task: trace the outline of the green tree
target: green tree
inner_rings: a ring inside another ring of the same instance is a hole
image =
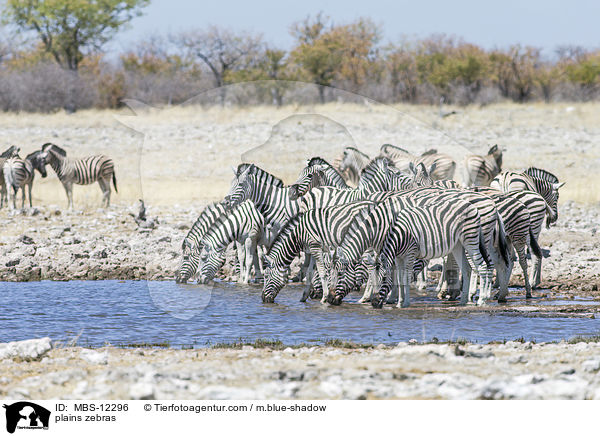
[[[99,51],[118,31],[121,27],[137,16],[141,15],[143,8],[149,4],[149,0],[7,0],[4,13],[6,21],[14,24],[24,31],[34,31],[41,40],[46,51],[50,53],[61,66],[73,71],[77,71],[80,63],[87,51]]]

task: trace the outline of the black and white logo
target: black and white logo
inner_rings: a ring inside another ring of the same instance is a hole
[[[31,402],[22,401],[7,405],[2,405],[6,410],[6,429],[10,434],[14,433],[16,429],[48,429],[50,416],[51,412],[43,407]]]

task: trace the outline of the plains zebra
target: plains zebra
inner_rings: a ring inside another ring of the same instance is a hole
[[[380,149],[380,156],[384,156],[390,158],[398,169],[402,171],[407,171],[411,162],[415,165],[422,163],[429,169],[436,162],[435,170],[430,176],[435,180],[449,180],[453,178],[456,167],[456,163],[453,158],[445,154],[439,153],[434,149],[428,150],[420,156],[415,156],[406,150],[390,144],[384,144]]]
[[[265,225],[263,216],[257,210],[252,202],[247,200],[231,210],[229,213],[223,214],[213,223],[203,237],[196,250],[201,249],[200,257],[201,261],[200,272],[201,281],[212,279],[216,274],[221,266],[220,259],[223,257],[221,253],[233,242],[237,242],[238,257],[240,265],[240,276],[242,284],[248,283],[252,266],[254,266],[257,277],[261,274],[257,249],[257,244],[268,245],[264,229]]]
[[[349,188],[337,170],[325,160],[319,157],[313,157],[307,162],[307,166],[302,170],[296,182],[291,187],[290,194],[292,199],[294,200],[300,197],[313,187],[318,186],[333,186],[342,189]]]
[[[213,223],[222,215],[227,213],[228,207],[220,203],[215,203],[209,205],[204,208],[186,235],[182,242],[182,262],[177,273],[175,278],[177,283],[185,283],[197,273],[200,260],[200,252],[197,248],[201,249],[200,245],[203,237]]]
[[[348,180],[352,183],[356,185],[358,184],[362,170],[368,165],[371,160],[369,156],[354,147],[345,147],[342,153],[342,156],[339,162],[335,162],[341,174],[348,174]]]
[[[560,183],[554,175],[544,170],[531,167],[525,173],[518,173],[510,171],[504,172],[500,174],[492,181],[491,186],[504,192],[517,191],[522,191],[524,190],[536,192],[543,197],[551,210],[551,214],[547,216],[546,223],[547,227],[558,220],[558,206],[559,190],[565,183]]]
[[[66,192],[68,199],[68,208],[73,209],[73,199],[72,192],[73,184],[86,185],[98,182],[103,194],[102,206],[108,207],[110,203],[110,198],[111,192],[110,181],[112,180],[115,191],[118,193],[113,161],[109,158],[103,155],[98,155],[77,159],[68,158],[65,150],[55,144],[49,143],[45,143],[41,149],[43,159],[54,169]]]
[[[477,186],[489,186],[492,180],[501,172],[502,162],[502,150],[496,145],[495,145],[489,149],[488,154],[484,156],[478,155],[469,155],[465,157],[463,179],[463,183],[466,187]]]
[[[25,159],[18,157],[13,157],[6,160],[3,166],[4,179],[8,192],[9,201],[12,196],[12,207],[16,209],[16,197],[19,189],[22,189],[22,203],[21,207],[24,208],[26,195],[25,190],[26,185],[28,189],[29,204],[32,208],[32,187],[36,169],[44,179],[47,175],[45,167],[45,163],[42,157],[40,151],[36,151],[27,155]]]
[[[328,297],[329,290],[323,257],[323,249],[335,248],[341,240],[354,215],[367,208],[373,207],[376,203],[370,202],[356,202],[349,204],[327,208],[312,209],[293,218],[283,227],[265,258],[267,263],[263,292],[262,296],[263,302],[273,302],[276,296],[285,284],[285,274],[292,260],[302,251],[309,250],[314,259],[317,270],[321,279],[321,286],[325,291],[321,300],[324,303]],[[307,285],[301,301],[305,301],[309,297],[310,280],[307,276]]]
[[[391,288],[390,274],[395,271],[400,289],[400,298],[397,307],[407,307],[409,303],[409,287],[414,268],[414,264],[417,259],[430,259],[442,257],[450,253],[456,258],[465,277],[470,269],[484,277],[489,275],[490,258],[487,254],[480,227],[479,216],[475,208],[453,207],[450,202],[439,204],[433,203],[425,207],[410,207],[400,211],[387,235],[378,259],[381,285],[378,299],[372,299],[372,307],[381,308]],[[468,290],[463,283],[463,290],[461,296],[461,304],[466,304],[468,296]]]
[[[6,186],[4,180],[3,166],[7,159],[12,157],[17,156],[20,150],[19,148],[13,145],[6,150],[0,154],[0,208],[2,208],[7,199],[7,193]]]

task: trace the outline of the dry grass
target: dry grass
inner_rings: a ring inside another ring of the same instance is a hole
[[[504,160],[506,169],[522,169],[532,165],[547,168],[568,184],[561,191],[561,201],[572,200],[585,203],[600,203],[597,170],[600,159],[600,104],[502,104],[483,107],[454,108],[459,114],[443,119],[437,116],[437,107],[404,105],[396,106],[331,103],[323,106],[288,106],[278,109],[270,107],[230,108],[190,106],[144,111],[133,117],[128,109],[117,111],[82,111],[75,114],[1,114],[0,121],[4,142],[0,148],[18,144],[25,154],[50,141],[66,147],[71,157],[102,153],[112,157],[116,165],[119,194],[113,194],[113,202],[130,204],[142,197],[150,204],[192,204],[220,199],[229,188],[232,176],[231,169],[243,160],[252,160],[281,177],[288,183],[293,181],[306,158],[317,155],[333,160],[344,146],[354,145],[374,156],[382,143],[392,143],[419,153],[433,147],[456,156],[460,166],[466,153],[485,153],[491,144],[498,143],[506,149]],[[66,195],[51,169],[47,179],[35,178],[34,203],[66,205]],[[101,199],[99,186],[74,187],[74,200],[77,208],[97,208]],[[460,168],[455,176],[460,180]]]

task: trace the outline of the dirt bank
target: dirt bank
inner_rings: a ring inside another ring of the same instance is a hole
[[[0,367],[0,396],[14,399],[356,399],[600,399],[600,343],[575,343],[541,344],[513,342],[501,344],[434,344],[414,345],[402,343],[392,347],[379,346],[355,349],[340,347],[277,347],[257,348],[247,345],[234,349],[123,349],[108,347],[93,350],[77,347],[49,349],[46,341],[35,353],[28,352],[27,363],[15,352],[9,357],[5,356]]]

